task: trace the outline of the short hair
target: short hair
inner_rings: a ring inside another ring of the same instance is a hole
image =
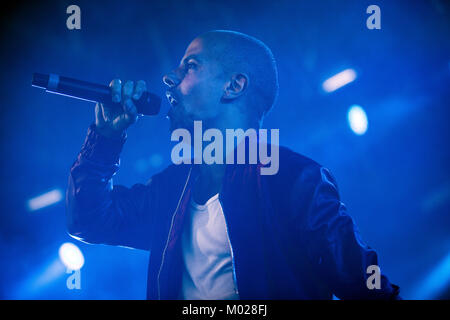
[[[224,65],[225,71],[246,73],[249,77],[248,96],[253,106],[259,121],[261,121],[273,107],[276,102],[279,90],[277,66],[273,55],[270,49],[261,41],[251,36],[238,32],[226,30],[214,30],[201,35],[200,38],[213,43],[212,49],[216,50],[221,59],[226,59]]]

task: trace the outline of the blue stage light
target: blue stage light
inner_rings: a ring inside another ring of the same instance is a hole
[[[412,299],[424,300],[425,299],[436,299],[450,284],[450,253],[441,260],[419,284],[413,292],[413,296]]]
[[[152,167],[154,168],[158,168],[162,166],[163,162],[163,158],[160,154],[156,153],[149,158],[149,162]]]
[[[158,153],[153,153],[150,157],[146,158],[142,158],[137,161],[135,165],[136,172],[143,173],[145,172],[151,168],[158,168],[162,166],[163,164],[163,159],[162,155]]]
[[[63,194],[61,190],[59,189],[55,189],[53,190],[48,192],[41,195],[28,200],[27,205],[28,210],[33,211],[35,211],[40,209],[54,204],[62,200],[63,198]]]
[[[363,108],[357,105],[352,105],[354,106],[351,106],[348,112],[348,119],[349,125],[353,132],[358,135],[362,135],[367,131],[368,125],[368,121],[367,116]]]
[[[84,264],[84,257],[81,251],[77,246],[72,243],[68,242],[69,243],[64,243],[59,249],[59,255],[60,259],[64,265],[68,268],[72,270],[79,270]]]
[[[354,69],[347,69],[343,71],[342,71],[323,82],[322,87],[325,92],[332,92],[342,87],[355,80],[357,75]]]

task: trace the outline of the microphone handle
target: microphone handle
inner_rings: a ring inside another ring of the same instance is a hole
[[[33,75],[32,86],[38,87],[44,89],[48,92],[68,96],[70,97],[87,101],[103,103],[112,103],[111,90],[109,86],[93,83],[76,79],[61,76],[54,74],[46,74],[34,73]],[[145,91],[142,95],[140,99],[134,102],[135,105],[139,114],[148,115],[155,115],[159,113],[161,102],[161,98],[155,94]]]

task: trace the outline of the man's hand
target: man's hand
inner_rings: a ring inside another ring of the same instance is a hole
[[[137,121],[138,115],[136,107],[133,101],[139,100],[143,92],[146,91],[146,82],[141,80],[136,82],[130,81],[126,81],[122,86],[122,81],[119,79],[113,79],[110,84],[113,104],[105,104],[97,103],[95,109],[96,127],[99,133],[107,137],[113,138],[122,136],[124,132],[129,126]]]

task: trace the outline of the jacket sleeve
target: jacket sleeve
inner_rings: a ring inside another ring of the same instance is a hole
[[[340,299],[399,299],[399,287],[390,283],[385,275],[379,272],[379,283],[375,278],[375,269],[379,270],[377,254],[374,250],[362,242],[357,229],[352,218],[347,214],[345,206],[340,200],[335,179],[327,169],[318,165],[314,165],[304,170],[296,180],[291,197],[296,213],[296,223],[299,239],[307,248],[308,256],[318,272],[320,277],[325,280],[331,292]]]
[[[141,184],[136,184],[130,188],[118,185],[113,186],[112,178],[119,168],[119,158],[122,147],[126,139],[125,135],[119,139],[113,139],[107,138],[97,133],[94,124],[89,127],[86,139],[76,160],[71,168],[66,196],[66,214],[68,231],[71,236],[79,240],[89,243],[117,245],[147,250],[150,248],[150,238],[148,234],[152,221],[152,213],[149,209],[154,195],[154,188],[151,182],[147,185]]]

